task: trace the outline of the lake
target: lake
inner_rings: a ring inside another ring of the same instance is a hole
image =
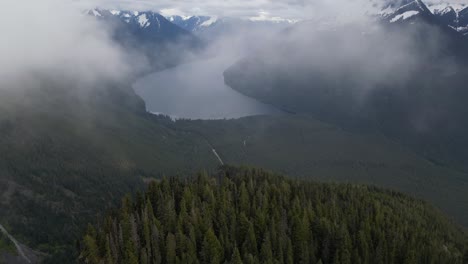
[[[133,86],[136,93],[144,99],[148,112],[159,113],[178,118],[199,119],[225,119],[238,118],[246,116],[281,113],[280,111],[271,106],[267,105],[241,94],[227,86],[224,82],[223,72],[237,60],[230,58],[217,57],[215,58],[188,63],[180,66],[151,74],[139,79]]]

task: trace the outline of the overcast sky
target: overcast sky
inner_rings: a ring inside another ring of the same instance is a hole
[[[367,12],[373,11],[385,2],[391,0],[73,0],[84,6],[90,7],[97,6],[109,8],[139,10],[148,10],[159,11],[166,15],[204,15],[224,17],[224,16],[243,17],[254,17],[258,16],[277,17],[288,19],[308,19],[317,16],[329,15],[332,9],[334,15],[346,16],[351,15],[361,15]],[[468,3],[468,0],[447,0],[451,3]],[[444,0],[422,0],[427,3],[432,2],[439,2]]]

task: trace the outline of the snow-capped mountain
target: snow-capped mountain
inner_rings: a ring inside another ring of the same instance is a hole
[[[444,8],[439,10],[440,9],[434,9],[433,13],[441,23],[448,25],[452,27],[456,28],[458,23],[458,14],[453,7],[449,6],[448,6]]]
[[[268,20],[254,18],[246,19],[225,17],[193,16],[186,17],[180,16],[171,16],[166,19],[184,29],[199,35],[203,35],[205,37],[213,37],[223,33],[236,32],[234,31],[247,30],[251,31],[257,29],[278,30],[282,29],[296,22],[297,21],[288,20],[284,19]]]
[[[413,23],[417,21],[422,21],[427,23],[434,24],[444,27],[448,27],[465,35],[468,31],[468,6],[464,4],[458,3],[451,4],[450,2],[430,5],[426,5],[422,0],[404,0],[400,6],[394,4],[390,4],[380,13],[384,20],[390,23]]]
[[[384,19],[391,23],[397,23],[407,21],[412,21],[422,19],[429,21],[433,20],[434,16],[427,6],[420,0],[415,0],[413,1],[406,1],[405,4],[397,8],[392,12],[388,12],[388,8],[384,15]],[[391,7],[394,8],[394,6]]]
[[[167,18],[167,19],[178,26],[190,32],[198,32],[210,26],[217,21],[217,17],[201,16],[191,16],[187,17],[181,16],[171,16]]]
[[[86,11],[88,15],[95,17],[98,21],[112,25],[115,40],[130,51],[136,51],[143,55],[148,59],[150,66],[154,69],[162,69],[176,64],[184,59],[182,50],[196,50],[202,46],[202,42],[190,32],[170,22],[163,16],[158,13],[147,11],[142,12],[138,11],[96,9]]]
[[[466,4],[455,2],[456,3],[446,2],[442,2],[444,3],[432,4],[427,4],[428,8],[430,9],[432,13],[436,14],[437,13],[443,12],[446,8],[450,8],[457,12],[457,13],[462,10],[468,7],[468,5]]]
[[[452,5],[448,4],[441,4],[436,6],[429,6],[432,12],[440,22],[453,28],[462,33],[466,33],[468,30],[468,5],[462,4],[456,4]]]
[[[464,34],[468,34],[468,7],[466,7],[458,12],[458,22],[457,29],[459,32],[463,32]]]
[[[171,39],[190,34],[190,33],[167,20],[166,18],[158,13],[147,11],[142,12],[138,11],[108,10],[102,9],[93,9],[88,11],[88,14],[93,16],[101,20],[117,23],[119,23],[128,30],[140,37],[152,39],[156,38],[165,39]]]

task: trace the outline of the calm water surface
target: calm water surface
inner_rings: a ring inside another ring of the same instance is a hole
[[[236,118],[253,115],[268,114],[276,114],[281,112],[272,107],[245,96],[225,85],[223,75],[224,71],[237,60],[218,57],[217,58],[189,63],[170,69],[148,75],[138,80],[133,87],[138,95],[139,95],[146,101],[147,111],[155,113],[162,113],[173,117],[195,119],[223,119]]]

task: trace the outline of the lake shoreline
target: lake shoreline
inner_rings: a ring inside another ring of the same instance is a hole
[[[223,74],[226,69],[236,61],[236,58],[214,57],[185,63],[162,71],[154,72],[138,79],[132,86],[135,91],[145,102],[148,112],[165,115],[177,119],[191,119],[208,120],[235,119],[248,116],[263,115],[280,114],[285,112],[276,107],[259,101],[253,98],[247,96],[226,85]]]

